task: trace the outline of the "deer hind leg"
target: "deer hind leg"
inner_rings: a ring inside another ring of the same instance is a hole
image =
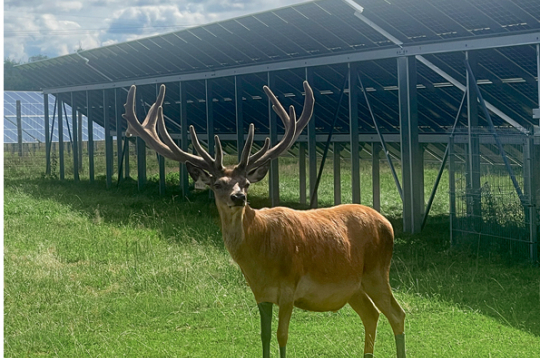
[[[398,358],[405,358],[405,348],[404,327],[405,313],[399,304],[395,299],[388,281],[384,274],[375,272],[364,274],[362,281],[362,286],[373,302],[387,318],[391,326],[395,336],[396,341],[397,355]]]
[[[365,337],[364,356],[365,358],[373,356],[374,346],[376,336],[376,332],[379,315],[379,312],[369,297],[364,291],[360,290],[349,300],[349,304],[359,315],[363,323],[365,330]]]

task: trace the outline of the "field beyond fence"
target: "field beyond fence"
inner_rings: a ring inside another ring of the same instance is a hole
[[[96,162],[96,179],[90,184],[84,162],[80,182],[74,182],[68,174],[72,168],[66,155],[66,180],[60,182],[54,174],[46,177],[44,157],[40,150],[21,157],[9,150],[4,153],[4,351],[6,357],[34,356],[173,357],[260,357],[259,313],[253,296],[240,271],[223,246],[216,207],[206,191],[194,193],[187,199],[182,198],[177,184],[178,164],[167,163],[167,195],[159,196],[154,153],[148,153],[149,179],[145,188],[139,192],[135,179],[127,179],[107,191],[99,153]],[[381,208],[395,226],[396,240],[390,283],[407,314],[406,327],[408,357],[540,357],[540,268],[504,262],[497,257],[450,249],[448,206],[448,175],[444,175],[433,208],[433,214],[422,234],[408,235],[401,231],[401,203],[388,168],[381,166]],[[314,313],[295,309],[291,320],[288,349],[289,357],[358,357],[363,355],[363,326],[355,312],[348,306],[335,313]],[[298,207],[298,166],[293,158],[284,158],[280,163],[280,191],[283,205]],[[395,357],[394,338],[388,321],[381,315],[375,349],[375,357]],[[330,206],[333,202],[332,164],[328,163],[319,192],[320,206]],[[269,206],[267,180],[251,186],[249,199],[253,207]],[[362,168],[362,202],[371,205],[371,185],[370,170]],[[350,168],[344,163],[342,168],[343,202],[350,201]],[[437,173],[436,168],[427,168],[425,182],[427,196]],[[278,355],[276,336],[277,309],[273,321],[272,355]]]

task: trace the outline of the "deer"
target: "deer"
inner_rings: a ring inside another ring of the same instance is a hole
[[[192,144],[198,155],[184,151],[173,141],[165,126],[163,111],[165,85],[161,85],[156,101],[150,108],[144,121],[140,124],[135,111],[136,85],[131,86],[126,100],[124,117],[128,123],[126,134],[138,136],[151,148],[164,157],[185,164],[191,179],[205,183],[213,192],[220,219],[224,245],[241,270],[253,294],[260,313],[262,352],[263,358],[270,358],[271,326],[273,304],[279,307],[277,337],[281,358],[286,358],[289,324],[294,307],[316,312],[337,311],[348,303],[360,317],[365,329],[364,358],[373,357],[377,325],[380,311],[386,316],[394,333],[398,358],[405,358],[404,311],[394,297],[388,280],[394,242],[394,232],[391,223],[375,209],[358,204],[347,204],[311,210],[295,210],[283,207],[252,209],[246,199],[249,185],[261,181],[269,171],[269,162],[289,150],[311,118],[314,110],[314,94],[308,82],[304,81],[304,106],[298,120],[292,104],[287,112],[268,86],[262,87],[286,130],[280,141],[271,147],[268,137],[258,152],[251,154],[254,140],[254,125],[250,124],[246,140],[237,165],[228,167],[223,166],[223,151],[219,136],[215,136],[215,157],[211,156],[201,145],[193,126],[189,128]]]

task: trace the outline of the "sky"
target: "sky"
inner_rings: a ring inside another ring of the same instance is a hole
[[[4,0],[4,57],[25,63],[32,56],[45,55],[50,58],[69,54],[81,49],[85,50],[169,32],[178,31],[186,28],[259,12],[303,2],[307,0],[177,0]]]

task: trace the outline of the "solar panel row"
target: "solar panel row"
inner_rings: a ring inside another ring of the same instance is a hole
[[[21,105],[21,113],[22,139],[23,143],[32,143],[45,142],[45,120],[43,94],[36,92],[12,91],[4,92],[4,143],[17,143],[17,110],[16,101],[20,101]],[[50,129],[52,129],[52,142],[58,142],[58,119],[55,112],[55,97],[49,94],[49,113]],[[63,140],[66,142],[70,141],[72,111],[70,106],[65,106],[65,115],[62,122],[64,130]],[[104,129],[95,123],[93,127],[94,140],[104,140]],[[88,127],[86,115],[82,117],[82,129],[83,141],[88,141]]]

